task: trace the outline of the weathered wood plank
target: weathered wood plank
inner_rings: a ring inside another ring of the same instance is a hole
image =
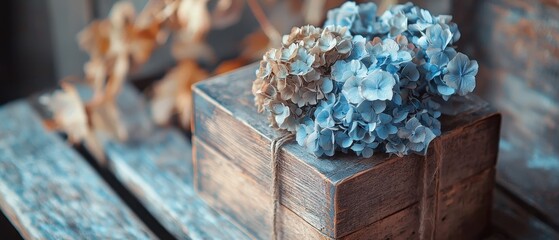
[[[116,142],[110,142],[105,145],[110,168],[116,176],[173,235],[180,239],[248,239],[243,233],[221,216],[207,206],[203,201],[199,199],[191,185],[191,148],[179,131],[170,129],[154,131],[150,137],[140,142],[124,144]]]
[[[559,229],[559,190],[559,126],[559,71],[559,9],[556,1],[528,0],[488,0],[479,2],[476,23],[474,28],[473,49],[477,50],[483,79],[480,91],[491,103],[503,113],[503,126],[497,175],[498,182],[513,192],[524,201],[533,206]],[[472,19],[463,19],[471,24]]]
[[[281,203],[328,236],[341,237],[396,212],[417,201],[418,174],[421,168],[417,161],[413,161],[414,156],[409,156],[409,161],[400,161],[395,157],[379,154],[369,159],[356,158],[350,155],[339,155],[332,158],[317,159],[295,143],[286,143],[280,152],[280,185]],[[227,75],[221,76],[197,85],[194,90],[195,94],[195,136],[224,155],[227,159],[243,169],[244,173],[263,186],[270,186],[269,146],[272,139],[278,137],[278,133],[269,127],[265,115],[256,113],[250,86],[254,76],[255,64]],[[493,166],[496,159],[496,148],[498,140],[500,116],[487,107],[472,113],[464,114],[447,119],[442,123],[449,122],[443,126],[444,135],[436,141],[444,142],[439,152],[444,160],[441,167],[441,183],[444,188]],[[446,143],[461,137],[467,140],[465,149],[460,150],[459,143]],[[374,186],[374,190],[363,186]],[[381,184],[388,181],[392,184]]]
[[[495,168],[490,168],[459,183],[442,190],[439,205],[439,211],[437,220],[437,230],[435,235],[435,239],[479,239],[484,231],[488,229],[490,220],[492,200],[492,190],[494,186],[495,172]]]
[[[231,217],[233,221],[237,222],[246,228],[248,232],[258,239],[265,239],[269,237],[270,232],[262,229],[269,229],[271,209],[269,204],[265,204],[269,199],[270,195],[269,190],[244,173],[243,169],[229,161],[221,154],[202,141],[194,138],[196,174],[199,180],[196,184],[202,198],[219,211]],[[491,209],[491,194],[495,170],[491,168],[445,189],[441,192],[437,225],[443,231],[438,231],[436,239],[476,239],[481,236],[489,220],[489,213]],[[416,202],[387,217],[374,222],[357,231],[338,239],[395,239],[418,238],[419,218],[419,204]],[[279,212],[281,239],[334,239],[323,234],[283,205]],[[386,199],[376,205],[386,204]],[[250,212],[258,212],[262,214],[246,214]],[[369,186],[372,191],[376,191],[375,187]],[[375,208],[371,203],[368,207]]]
[[[81,157],[56,135],[45,131],[39,118],[26,102],[20,101],[0,107],[0,118],[3,119],[0,128],[0,194],[0,207],[24,238],[31,239],[148,239],[155,238]]]
[[[559,233],[543,222],[539,219],[531,212],[521,205],[519,205],[517,201],[511,198],[509,194],[501,188],[497,187],[493,192],[494,197],[492,215],[492,235],[496,235],[495,232],[502,236],[502,239],[531,239],[536,240],[559,239]]]
[[[143,96],[129,85],[125,85],[117,100],[117,105],[121,112],[122,119],[128,129],[132,131],[130,140],[124,143],[119,141],[108,139],[104,143],[109,168],[119,181],[124,185],[169,232],[179,239],[249,239],[246,235],[228,221],[206,205],[197,195],[192,186],[192,152],[190,144],[179,130],[171,127],[167,128],[155,128],[149,121]],[[86,99],[88,90],[81,88],[82,93]]]

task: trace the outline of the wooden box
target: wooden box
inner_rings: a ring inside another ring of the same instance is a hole
[[[451,117],[443,116],[443,134],[431,143],[427,156],[410,155],[402,158],[385,154],[379,154],[367,159],[341,154],[331,158],[316,158],[294,142],[286,143],[279,152],[279,180],[280,184],[279,235],[280,239],[386,239],[417,238],[421,235],[426,238],[447,239],[475,239],[482,233],[489,220],[499,137],[500,115],[486,105],[474,110]],[[270,147],[271,141],[280,135],[270,127],[265,115],[257,113],[250,88],[258,65],[252,65],[223,76],[219,76],[194,86],[195,116],[194,151],[194,184],[199,194],[210,206],[226,216],[250,235],[258,239],[269,239],[271,232],[271,217],[272,213]],[[426,180],[431,176],[439,176],[437,184]]]

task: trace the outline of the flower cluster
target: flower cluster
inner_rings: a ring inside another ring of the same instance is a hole
[[[267,53],[262,62],[254,85],[257,105],[268,109],[277,127],[296,133],[297,142],[318,156],[333,156],[336,151],[353,152],[360,156],[369,157],[379,151],[396,154],[400,156],[412,153],[425,153],[430,142],[441,133],[439,105],[454,95],[464,95],[473,91],[478,67],[477,62],[456,51],[451,45],[460,37],[456,24],[452,23],[450,16],[432,16],[429,12],[410,3],[394,6],[381,15],[377,15],[375,3],[358,4],[347,2],[339,8],[329,11],[324,29],[349,29],[337,31],[336,39],[351,39],[347,45],[351,50],[340,52],[334,61],[325,61],[325,65],[316,64],[309,67],[319,72],[320,87],[314,87],[313,82],[301,77],[295,84],[287,82],[290,77],[277,74],[273,66],[268,66],[271,58]],[[276,96],[279,88],[266,78],[275,82],[287,81],[282,89],[292,87],[286,96]],[[296,37],[293,33],[285,39],[283,49],[270,51],[274,53],[290,48],[286,44]],[[289,73],[298,72],[299,67],[292,62],[288,67]],[[324,45],[321,34],[318,39],[312,39],[313,45]],[[323,41],[329,42],[333,38],[327,38]]]
[[[331,27],[324,29],[308,26],[293,28],[290,34],[283,37],[281,48],[269,50],[264,56],[257,71],[257,78],[253,84],[253,92],[259,112],[266,110],[271,112],[270,119],[273,126],[291,131],[295,131],[301,120],[320,101],[333,91],[334,83],[329,76],[331,66],[337,61],[348,57],[352,48],[352,37],[345,35],[345,28]]]

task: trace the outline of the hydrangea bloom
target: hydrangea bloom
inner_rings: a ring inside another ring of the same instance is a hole
[[[347,36],[344,28],[336,27],[330,27],[323,29],[310,26],[306,26],[299,28],[293,28],[290,35],[283,36],[281,48],[269,50],[264,56],[257,71],[257,78],[253,84],[253,92],[259,112],[266,110],[270,113],[271,125],[294,132],[305,116],[314,109],[319,101],[325,99],[326,95],[334,91],[334,83],[330,76],[330,68],[337,60],[346,58],[350,54],[352,47],[351,37]]]
[[[452,46],[461,36],[450,16],[434,16],[428,11],[411,4],[395,5],[382,14],[377,14],[377,6],[373,3],[357,4],[348,1],[339,8],[329,11],[324,29],[309,27],[294,30],[289,36],[285,36],[282,48],[268,52],[261,63],[253,89],[259,109],[267,109],[270,114],[272,125],[296,133],[297,142],[311,152],[318,156],[333,156],[337,151],[350,152],[369,158],[376,152],[392,153],[400,156],[412,153],[424,154],[430,142],[441,133],[439,102],[447,100],[454,95],[466,95],[475,89],[475,76],[478,70],[477,62],[458,52]]]

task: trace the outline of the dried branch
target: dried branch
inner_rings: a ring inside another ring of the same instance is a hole
[[[247,2],[251,10],[262,29],[267,36],[270,40],[270,42],[274,45],[279,45],[281,42],[281,36],[280,34],[270,22],[266,16],[263,10],[257,1],[258,0],[247,0]]]

